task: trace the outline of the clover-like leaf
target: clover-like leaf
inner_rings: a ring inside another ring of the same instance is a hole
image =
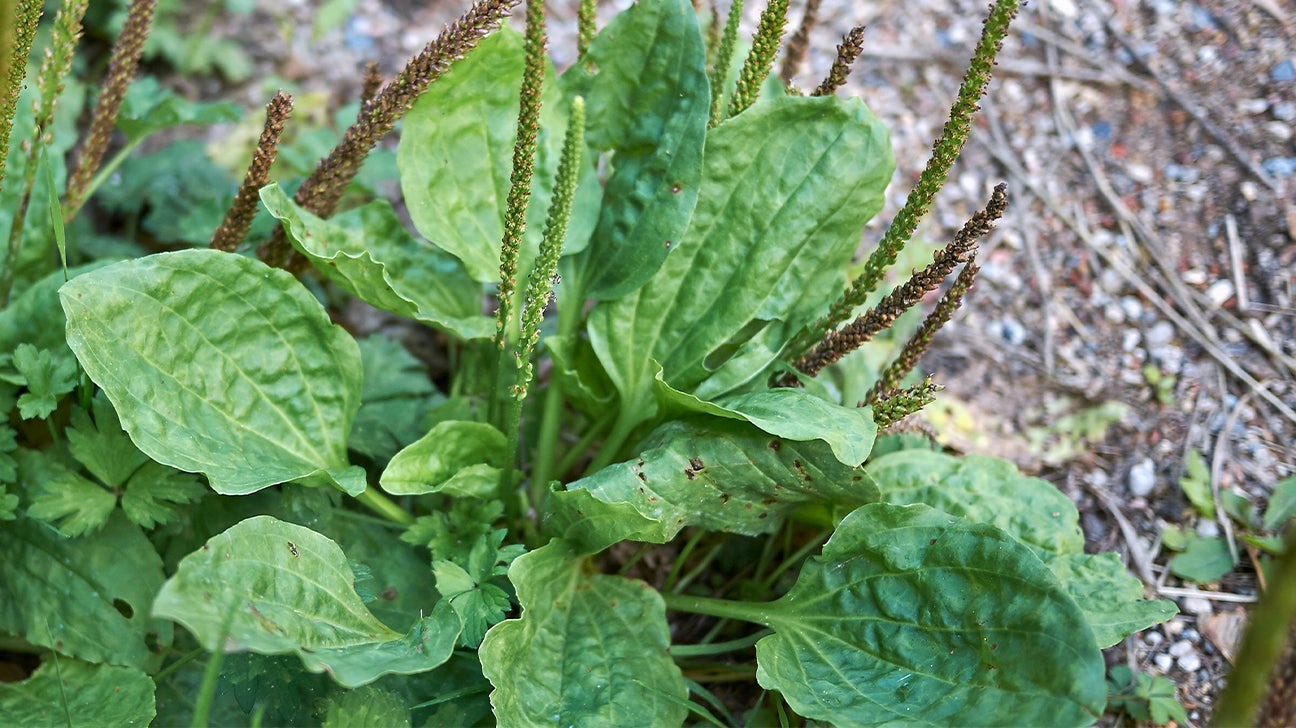
[[[1103,659],[1084,616],[1030,549],[995,527],[966,521],[921,505],[870,504],[854,511],[841,522],[820,556],[808,560],[792,590],[775,602],[739,606],[749,619],[773,628],[775,633],[757,643],[758,681],[766,689],[778,691],[801,716],[834,724],[875,725],[902,722],[929,725],[965,724],[1088,725],[1100,718],[1106,700]]]
[[[359,404],[361,369],[357,345],[345,331],[331,323],[321,304],[291,275],[249,258],[212,250],[191,250],[126,261],[74,278],[61,289],[60,298],[67,317],[68,342],[91,378],[104,390],[134,443],[154,460],[185,471],[204,473],[219,494],[244,494],[287,481],[331,482],[356,495],[366,487],[363,471],[348,467],[345,441]]]
[[[209,540],[203,548],[183,559],[175,575],[164,584],[152,609],[156,616],[174,620],[189,629],[206,649],[297,655],[310,672],[328,672],[342,686],[355,688],[388,673],[411,674],[433,669],[449,658],[460,631],[460,621],[450,606],[442,601],[404,636],[388,628],[365,608],[354,588],[355,577],[342,550],[333,541],[309,529],[265,516],[249,518]]]
[[[514,561],[508,573],[523,609],[521,618],[499,623],[488,632],[479,652],[484,673],[495,687],[492,697],[496,720],[502,725],[561,725],[642,726],[646,718],[656,725],[678,725],[685,719],[687,691],[682,674],[667,652],[670,640],[661,596],[641,581],[589,573],[585,564],[559,539]]]
[[[29,391],[19,397],[17,401],[20,416],[24,419],[47,418],[58,405],[58,399],[75,389],[77,369],[74,362],[56,357],[49,351],[25,343],[17,346],[13,353],[12,363]]]

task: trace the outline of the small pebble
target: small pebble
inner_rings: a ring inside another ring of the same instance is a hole
[[[1178,658],[1177,663],[1180,669],[1191,673],[1201,668],[1201,659],[1196,653],[1190,653]]]
[[[1269,103],[1266,99],[1260,98],[1242,100],[1238,105],[1238,109],[1241,113],[1255,115],[1263,113],[1269,109]]]
[[[1290,125],[1282,121],[1274,121],[1265,124],[1264,128],[1269,135],[1281,141],[1287,141],[1292,137],[1293,133]]]
[[[1163,173],[1168,180],[1178,182],[1191,183],[1196,181],[1200,175],[1199,171],[1195,168],[1171,163],[1166,165],[1163,169]]]
[[[1169,343],[1174,338],[1174,326],[1168,321],[1161,320],[1151,326],[1146,335],[1146,340],[1149,347],[1161,346]]]
[[[1129,487],[1132,494],[1140,497],[1144,497],[1150,494],[1155,486],[1155,465],[1150,458],[1144,458],[1131,467],[1129,474]]]
[[[1199,597],[1188,597],[1183,599],[1182,606],[1185,612],[1196,615],[1209,615],[1214,611],[1210,600]]]
[[[1143,637],[1145,643],[1151,647],[1155,647],[1161,644],[1164,640],[1164,636],[1160,632],[1152,630],[1154,631],[1148,631]]]
[[[1220,532],[1219,524],[1215,520],[1209,519],[1202,519],[1196,526],[1196,532],[1198,536],[1205,538],[1211,538],[1219,536]]]
[[[1150,166],[1139,164],[1130,164],[1125,167],[1125,172],[1133,181],[1143,184],[1147,184],[1153,181],[1154,177],[1153,171]]]
[[[1162,673],[1168,673],[1174,663],[1174,658],[1167,654],[1162,653],[1155,656],[1153,660],[1156,665]]]
[[[1296,103],[1290,102],[1281,102],[1273,106],[1272,113],[1275,118],[1281,121],[1291,121],[1296,120]]]
[[[1235,289],[1233,283],[1228,280],[1217,280],[1207,288],[1206,295],[1213,305],[1219,307],[1230,298],[1234,295]]]
[[[1143,310],[1143,306],[1140,300],[1133,296],[1126,296],[1121,298],[1119,302],[1122,309],[1130,320],[1137,320],[1142,316]]]
[[[1126,329],[1122,335],[1122,349],[1126,352],[1131,352],[1138,346],[1141,341],[1141,335],[1137,330],[1131,329]]]
[[[1296,80],[1296,64],[1289,58],[1278,63],[1271,67],[1270,72],[1271,79],[1276,82],[1288,82]]]
[[[1266,172],[1276,177],[1284,178],[1293,176],[1296,172],[1296,157],[1279,157],[1277,156],[1266,159],[1262,162],[1262,166]]]
[[[1168,648],[1168,653],[1173,657],[1178,658],[1192,653],[1194,649],[1193,643],[1185,638],[1174,643]]]
[[[1185,623],[1181,620],[1177,619],[1173,619],[1162,626],[1163,631],[1170,637],[1176,637],[1184,631]]]
[[[1201,634],[1195,629],[1191,627],[1186,627],[1183,631],[1181,635],[1183,639],[1196,643],[1200,641]]]

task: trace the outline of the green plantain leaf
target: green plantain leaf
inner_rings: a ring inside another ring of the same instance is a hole
[[[445,421],[437,424],[424,436],[396,454],[380,477],[381,488],[395,495],[413,495],[438,492],[461,496],[487,497],[493,493],[499,482],[502,467],[508,464],[506,436],[487,423],[464,421]]]
[[[372,686],[366,686],[361,688],[336,694],[330,699],[323,724],[324,728],[407,728],[411,726],[410,709],[402,697],[391,690],[385,690]]]
[[[0,722],[12,726],[67,726],[71,728],[101,728],[105,726],[148,726],[156,715],[154,682],[147,674],[135,668],[88,664],[80,660],[48,658],[28,679],[17,683],[0,683]]]
[[[1100,648],[1112,647],[1128,635],[1166,621],[1179,612],[1174,602],[1167,600],[1144,600],[1142,583],[1128,571],[1117,555],[1113,553],[1096,554],[1054,554],[1045,556],[1044,561],[1068,594],[1082,610]]]
[[[297,654],[310,672],[327,672],[343,687],[358,687],[389,673],[409,674],[431,670],[449,658],[460,631],[458,616],[442,601],[404,636],[389,629],[364,607],[354,588],[355,578],[344,553],[333,541],[311,530],[262,515],[247,519],[209,540],[203,548],[183,559],[175,576],[165,583],[153,607],[155,616],[174,620],[189,629],[207,650],[251,651],[263,654]]]
[[[437,248],[418,240],[405,229],[388,202],[379,200],[324,220],[297,206],[278,184],[271,184],[260,191],[262,201],[273,216],[281,221],[293,245],[313,262],[316,267],[344,289],[377,308],[434,325],[463,339],[486,338],[494,334],[494,320],[481,314],[482,286],[469,278],[458,261]]]
[[[563,541],[555,541],[516,560],[508,572],[523,609],[522,617],[493,626],[479,651],[483,672],[495,687],[491,697],[496,719],[501,725],[555,726],[578,725],[618,726],[679,725],[685,720],[687,691],[683,676],[667,652],[670,640],[662,597],[642,581],[589,573],[586,565]]]
[[[662,380],[660,368],[655,381],[659,403],[666,412],[700,413],[748,422],[766,433],[794,441],[818,440],[828,444],[836,458],[844,464],[852,467],[861,465],[869,455],[878,430],[870,408],[844,407],[815,396],[800,388],[780,388],[726,396],[714,402],[707,402],[687,393],[679,392]]]
[[[345,441],[359,404],[361,369],[357,345],[343,329],[333,325],[316,299],[289,274],[248,258],[209,249],[154,255],[117,264],[74,278],[59,291],[67,320],[68,342],[92,380],[104,390],[134,443],[154,460],[182,470],[205,474],[218,494],[244,494],[287,481],[332,482],[354,495],[365,489],[364,472],[348,465]]]
[[[163,581],[162,561],[140,529],[118,512],[111,514],[102,530],[77,538],[65,538],[32,519],[21,518],[0,526],[0,631],[18,635],[31,642],[89,662],[100,662],[146,669],[151,658],[145,636],[155,631],[161,644],[170,644],[170,624],[149,619],[148,608]]]
[[[1048,554],[1082,553],[1084,544],[1076,508],[1066,496],[1046,481],[1021,474],[1012,463],[1001,459],[983,456],[954,457],[930,450],[915,450],[894,452],[871,461],[867,468],[880,487],[883,501],[896,504],[922,503],[963,518],[997,526],[1032,548],[1043,558]]]
[[[791,592],[773,603],[743,606],[755,620],[776,630],[757,644],[758,682],[766,689],[777,690],[802,717],[842,725],[909,723],[929,725],[1089,725],[1101,716],[1106,700],[1103,659],[1081,612],[1030,550],[994,526],[969,522],[921,505],[869,504],[844,518],[820,556],[808,560]]]
[[[665,543],[686,525],[754,536],[774,530],[787,513],[806,503],[827,503],[854,506],[878,500],[878,489],[866,471],[841,464],[824,443],[787,441],[767,434],[745,422],[698,417],[670,422],[656,430],[645,442],[639,458],[609,466],[550,495],[546,529],[593,552],[625,539]]]
[[[424,435],[423,418],[429,409],[446,401],[445,397],[435,390],[423,365],[398,342],[382,334],[376,334],[358,341],[364,372],[360,406],[348,440],[348,447],[371,458],[379,464],[385,464],[397,451]]]
[[[397,155],[401,186],[414,226],[422,235],[463,262],[469,276],[480,282],[495,282],[499,279],[500,249],[516,131],[523,62],[522,35],[506,27],[485,38],[422,95],[404,119]],[[556,174],[566,122],[567,108],[556,86],[552,64],[547,64],[543,89],[535,175],[527,217],[527,228],[519,271],[525,271],[538,248]],[[578,191],[564,249],[569,253],[582,249],[587,241],[600,194],[591,166]]]
[[[644,0],[618,15],[596,38],[578,64],[565,73],[560,82],[567,96],[584,96],[588,109],[587,144],[595,149],[613,152],[598,221],[590,245],[577,263],[586,296],[613,300],[643,285],[655,273],[684,234],[697,203],[702,169],[702,153],[709,114],[710,93],[706,70],[706,54],[694,7],[685,0]]]
[[[861,103],[833,98],[786,97],[761,104],[711,130],[708,136],[700,198],[687,234],[646,286],[623,298],[597,306],[589,316],[590,341],[621,396],[624,420],[639,421],[652,415],[654,360],[664,368],[664,380],[678,390],[712,400],[753,379],[773,361],[786,341],[800,327],[822,313],[844,284],[844,269],[857,245],[864,223],[881,207],[884,189],[894,166],[884,128]]]

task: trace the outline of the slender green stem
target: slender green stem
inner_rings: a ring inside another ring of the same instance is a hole
[[[633,412],[632,408],[622,407],[619,412],[615,423],[597,455],[586,470],[586,475],[596,472],[614,461],[623,446],[640,422]]]
[[[1279,691],[1283,682],[1295,679],[1292,674],[1294,667],[1291,656],[1296,654],[1296,644],[1287,644],[1296,638],[1296,528],[1289,528],[1284,553],[1277,559],[1268,582],[1269,588],[1250,615],[1248,627],[1235,666],[1221,697],[1214,719],[1214,726],[1248,725],[1281,725],[1292,716],[1271,697],[1266,701],[1266,693]],[[1276,715],[1264,715],[1272,708],[1281,711]],[[1288,658],[1282,660],[1285,648]]]
[[[560,477],[571,470],[582,455],[586,453],[594,441],[608,431],[616,416],[615,410],[610,409],[603,417],[593,422],[583,434],[578,442],[566,451],[559,463],[555,472],[555,476]]]
[[[719,643],[687,645],[672,645],[669,651],[671,655],[676,658],[719,654],[746,649],[754,645],[760,640],[773,633],[768,629],[764,629],[752,634],[741,638]]]
[[[75,217],[85,200],[90,199],[94,194],[135,150],[144,139],[141,138],[128,143],[114,154],[96,173],[87,185],[86,189],[79,202],[68,200],[69,205],[75,203],[75,207],[69,206],[64,211],[64,219],[69,220]]]
[[[723,547],[723,543],[716,543],[700,561],[688,572],[684,575],[674,587],[674,591],[683,591],[701,574],[709,568],[711,563],[718,555]]]
[[[705,529],[696,529],[675,558],[664,582],[661,591],[666,592],[676,591],[675,586],[682,568],[696,547],[707,534]]]
[[[374,488],[369,486],[356,499],[364,505],[393,523],[408,526],[412,525],[415,521],[414,517]]]
[[[822,533],[802,546],[790,556],[784,559],[765,579],[762,584],[763,591],[769,592],[782,574],[788,569],[800,563],[814,551],[822,546],[827,537],[831,535],[831,531]]]
[[[666,608],[670,610],[738,620],[770,627],[774,625],[768,611],[770,606],[766,603],[753,603],[709,598],[686,594],[662,593]]]
[[[194,709],[194,713],[191,724],[192,728],[207,728],[223,661],[225,655],[223,645],[228,637],[236,609],[231,609],[225,617],[218,640],[209,660],[206,665]]]
[[[154,684],[160,683],[180,668],[200,657],[206,652],[200,647],[181,656],[173,662],[160,670],[153,677]]]

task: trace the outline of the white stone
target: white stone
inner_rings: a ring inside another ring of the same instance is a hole
[[[1135,496],[1144,497],[1150,494],[1155,486],[1155,465],[1150,458],[1144,458],[1131,467],[1128,482],[1130,490]]]
[[[1153,660],[1162,673],[1168,673],[1174,663],[1174,659],[1170,655],[1162,653],[1155,656]]]
[[[1228,280],[1218,280],[1211,284],[1206,291],[1207,298],[1216,306],[1220,306],[1231,297],[1234,295],[1235,288],[1232,282]]]
[[[1202,519],[1197,524],[1195,530],[1198,536],[1205,538],[1211,538],[1219,536],[1220,532],[1220,528],[1218,522],[1212,519]]]
[[[1145,643],[1151,647],[1155,647],[1161,644],[1164,640],[1164,636],[1158,631],[1148,631],[1143,637]]]
[[[1178,658],[1177,663],[1180,669],[1190,673],[1194,672],[1201,668],[1202,663],[1200,657],[1195,653],[1190,653]]]
[[[1152,325],[1148,331],[1146,336],[1146,340],[1149,347],[1161,346],[1170,342],[1174,336],[1174,327],[1169,321],[1161,320]]]
[[[1208,615],[1212,613],[1213,609],[1211,602],[1207,599],[1199,597],[1187,597],[1182,600],[1182,606],[1185,612],[1197,615]]]
[[[1176,642],[1169,647],[1168,652],[1172,657],[1178,658],[1191,653],[1194,649],[1193,643],[1187,639],[1183,639]]]

